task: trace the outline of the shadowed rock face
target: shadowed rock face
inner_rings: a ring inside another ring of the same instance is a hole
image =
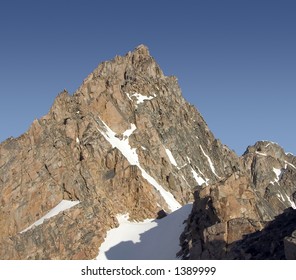
[[[196,192],[194,206],[186,227],[180,239],[182,248],[179,255],[186,259],[282,259],[286,258],[291,259],[295,258],[295,239],[293,233],[296,227],[295,210],[295,196],[296,186],[295,182],[296,170],[294,163],[296,158],[290,154],[285,154],[282,148],[273,142],[259,141],[254,146],[250,146],[241,158],[243,168],[229,177]]]
[[[295,240],[293,243],[293,238],[295,237],[296,223],[296,211],[291,208],[288,208],[281,214],[275,217],[275,219],[270,222],[268,222],[264,229],[255,233],[247,234],[240,240],[230,245],[229,248],[228,257],[234,259],[253,259],[257,260],[272,259],[278,260],[283,259],[295,259]]]
[[[181,239],[182,249],[179,255],[184,258],[224,258],[227,246],[241,239],[244,235],[263,229],[266,223],[292,205],[295,198],[295,156],[287,155],[278,145],[268,142],[259,142],[251,148],[240,158],[214,137],[199,112],[183,98],[176,77],[166,77],[145,46],[141,45],[124,56],[117,56],[111,61],[103,62],[86,78],[78,90],[71,96],[66,90],[58,95],[48,114],[33,122],[29,130],[17,139],[10,138],[0,144],[0,259],[91,259],[95,257],[108,229],[118,226],[116,215],[128,213],[131,219],[139,221],[148,218],[157,218],[160,213],[168,213],[194,200],[194,206]],[[81,201],[77,205],[47,220],[43,224],[21,233],[63,200]],[[286,239],[287,249],[291,251],[291,239]],[[209,242],[218,244],[222,250],[218,251]]]

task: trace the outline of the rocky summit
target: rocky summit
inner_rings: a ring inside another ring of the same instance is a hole
[[[65,90],[58,95],[47,115],[33,122],[28,131],[16,139],[10,138],[0,144],[0,259],[96,259],[108,231],[119,226],[118,215],[128,215],[130,221],[139,222],[148,219],[165,219],[189,203],[193,203],[191,213],[184,221],[175,255],[182,259],[296,259],[296,219],[295,215],[296,191],[296,157],[287,153],[274,142],[261,141],[247,148],[246,152],[240,157],[214,137],[200,113],[183,98],[176,77],[166,77],[145,46],[140,45],[133,51],[101,64],[85,79],[79,89],[72,96]]]

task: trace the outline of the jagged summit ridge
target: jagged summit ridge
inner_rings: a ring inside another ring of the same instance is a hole
[[[102,63],[85,79],[83,84],[87,83],[88,84],[92,81],[97,81],[104,80],[109,87],[116,84],[123,86],[127,84],[134,84],[139,81],[142,82],[150,82],[149,79],[165,78],[164,74],[152,56],[150,56],[148,48],[143,45],[139,45],[133,52],[129,52],[124,56],[116,56],[113,60],[104,62]]]

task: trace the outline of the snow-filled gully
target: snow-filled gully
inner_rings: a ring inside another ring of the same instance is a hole
[[[96,122],[101,126],[103,126],[103,129],[97,128],[98,130],[111,145],[112,147],[120,150],[124,157],[128,160],[131,165],[136,165],[141,171],[142,175],[160,194],[164,199],[172,212],[175,211],[181,207],[180,203],[174,198],[172,194],[164,189],[153,177],[148,174],[140,164],[138,156],[136,150],[136,148],[132,148],[129,143],[129,136],[136,130],[136,126],[133,124],[131,124],[131,128],[123,133],[124,138],[120,139],[115,136],[116,134],[105,122],[100,119],[100,122]]]

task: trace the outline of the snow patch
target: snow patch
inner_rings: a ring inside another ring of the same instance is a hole
[[[170,150],[166,148],[165,149],[166,153],[170,161],[173,165],[177,167],[178,165]]]
[[[220,178],[217,174],[215,170],[215,168],[210,158],[204,151],[201,145],[200,144],[200,148],[202,152],[207,159],[211,169],[213,173],[216,177]]]
[[[205,182],[207,186],[208,184],[209,179],[205,177],[206,176],[202,173],[204,172],[200,172],[202,171],[197,167],[195,168],[197,168],[199,173],[205,178]]]
[[[273,168],[273,172],[275,173],[276,177],[273,181],[270,181],[270,182],[273,186],[274,184],[279,182],[281,174],[282,174],[282,170],[281,169]]]
[[[116,138],[116,133],[111,130],[107,125],[106,123],[105,123],[101,120],[104,126],[104,130],[97,129],[111,145],[114,148],[118,148],[127,159],[130,163],[132,165],[139,165],[139,163],[138,156],[136,152],[136,148],[132,148],[129,144],[129,139],[125,138],[122,140],[117,137]],[[129,135],[131,130],[132,130],[133,125],[130,126],[132,127],[122,134],[124,134]]]
[[[136,124],[131,124],[131,128],[127,130],[123,133],[123,136],[126,138],[130,137],[132,134],[137,128],[135,125]]]
[[[199,185],[201,185],[205,183],[207,184],[207,180],[206,182],[201,176],[197,174],[195,170],[191,167],[191,171],[193,175],[194,178]]]
[[[282,170],[281,169],[273,168],[273,172],[275,173],[276,177],[275,182],[278,182],[280,179],[280,175],[282,174]]]
[[[104,130],[97,129],[111,145],[113,148],[115,147],[121,151],[121,152],[129,162],[132,165],[138,166],[142,173],[142,175],[150,184],[154,186],[155,189],[159,191],[160,194],[164,199],[168,205],[172,212],[180,208],[181,206],[175,199],[171,193],[167,191],[152,177],[141,167],[136,150],[136,148],[132,148],[129,143],[129,138],[127,137],[122,140],[116,137],[116,133],[111,130],[107,125],[107,124],[100,120],[104,126]],[[131,128],[124,133],[123,134],[127,135],[131,135],[131,131],[135,131],[133,124],[131,124]]]
[[[80,141],[78,137],[76,137],[76,143],[79,144],[80,144]]]
[[[145,96],[139,93],[135,92],[136,93],[126,93],[128,97],[131,101],[135,100],[137,105],[141,104],[142,103],[146,100],[151,100],[156,97],[156,94],[153,94],[153,96]]]
[[[35,226],[38,226],[42,224],[47,219],[49,219],[57,215],[61,212],[69,209],[80,203],[80,201],[74,201],[62,200],[59,204],[52,209],[45,215],[30,226],[24,230],[19,233],[23,233],[29,230]]]
[[[142,222],[134,222],[128,221],[128,214],[124,215],[118,215],[117,218],[120,226],[107,232],[107,235],[99,250],[97,260],[149,260],[171,260],[176,259],[176,253],[180,250],[179,243],[179,238],[184,229],[184,222],[188,217],[192,208],[192,204],[188,204],[174,212],[163,218],[158,220],[146,220]]]

